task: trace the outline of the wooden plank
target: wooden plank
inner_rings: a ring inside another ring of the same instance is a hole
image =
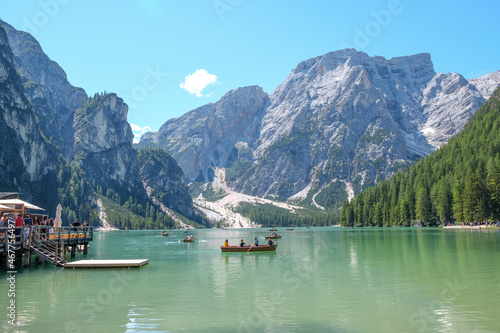
[[[64,268],[133,268],[140,267],[149,263],[149,259],[125,259],[123,260],[82,260],[71,262],[64,264]]]

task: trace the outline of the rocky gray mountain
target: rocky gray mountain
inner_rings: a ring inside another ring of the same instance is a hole
[[[104,188],[118,192],[125,199],[132,195],[145,198],[146,192],[142,185],[136,157],[136,151],[132,148],[133,134],[127,119],[128,106],[115,94],[102,94],[88,99],[75,111],[73,127],[74,131],[74,159],[86,173],[87,180],[98,184]]]
[[[142,136],[141,145],[159,146],[167,149],[183,169],[189,181],[209,182],[212,169],[225,167],[227,184],[234,190],[257,196],[269,196],[284,199],[293,199],[298,202],[328,205],[348,195],[359,193],[363,187],[373,184],[439,147],[460,130],[471,116],[485,101],[484,91],[490,91],[488,77],[478,78],[473,84],[457,73],[435,73],[429,53],[388,59],[349,49],[330,53],[299,63],[284,82],[268,96],[259,87],[248,87],[229,92],[219,102],[198,108],[176,119],[169,120],[158,132]],[[225,124],[236,124],[232,127],[220,125]],[[224,109],[220,105],[231,105]]]
[[[10,192],[24,192],[24,198],[37,195],[42,202],[54,210],[59,200],[58,185],[66,188],[66,192],[76,192],[60,182],[71,177],[70,186],[79,179],[82,201],[86,204],[93,201],[93,192],[118,194],[123,201],[133,196],[140,205],[152,201],[143,185],[142,175],[148,180],[156,176],[139,172],[136,150],[132,147],[133,135],[127,119],[128,106],[115,94],[97,94],[89,98],[83,89],[72,86],[68,81],[65,71],[44,53],[39,43],[29,34],[16,29],[0,20],[2,59],[0,70],[2,95],[0,101],[2,116],[0,127],[5,138],[0,149],[2,160],[2,190]],[[163,199],[165,208],[175,209],[185,204],[192,209],[183,208],[194,218],[192,202],[184,183],[182,171],[171,166],[163,176],[166,180],[171,176],[171,181],[163,188],[161,183],[156,184],[156,190],[166,194]],[[78,178],[68,174],[75,171],[74,165],[79,165]],[[168,199],[169,193],[176,193],[177,197]],[[49,190],[53,194],[44,196]]]
[[[478,89],[485,99],[489,99],[489,98],[500,84],[500,71],[495,71],[495,72],[473,79],[469,80],[470,83],[475,85],[477,89]]]
[[[45,54],[37,40],[28,33],[17,30],[5,22],[1,21],[2,25],[7,33],[10,45],[15,56],[14,60],[16,67],[21,75],[26,94],[35,108],[41,129],[51,141],[62,149],[65,156],[72,157],[73,135],[73,116],[75,111],[88,97],[84,90],[73,86],[68,82],[66,74],[62,68]]]
[[[167,121],[157,133],[147,133],[142,136],[140,146],[159,146],[171,153],[173,158],[177,161],[190,181],[197,180],[202,182],[213,179],[213,168],[218,166],[228,167],[237,160],[238,153],[245,149],[250,142],[254,142],[258,139],[260,122],[268,96],[259,86],[250,86],[229,91],[216,104],[208,104],[187,113],[180,118]]]
[[[24,89],[19,75],[14,64],[14,56],[10,47],[7,35],[0,25],[0,131],[2,135],[2,142],[0,150],[0,191],[14,191],[26,193],[24,198],[29,199],[40,195],[40,187],[45,185],[56,176],[57,167],[49,161],[57,159],[59,149],[48,140],[41,130],[31,103],[24,93]],[[46,194],[52,193],[54,189],[48,188]]]

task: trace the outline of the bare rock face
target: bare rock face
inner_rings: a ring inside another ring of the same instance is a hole
[[[65,156],[71,156],[73,145],[73,131],[72,127],[74,111],[88,98],[84,90],[73,86],[68,82],[66,74],[62,68],[45,54],[37,40],[28,33],[16,30],[5,22],[1,22],[7,33],[10,45],[14,54],[14,63],[21,76],[25,92],[33,105],[36,114],[39,120],[40,128],[51,141],[60,148]]]
[[[495,72],[473,79],[469,80],[470,83],[476,86],[476,87],[486,100],[488,99],[500,84],[500,71],[495,71]]]
[[[74,121],[74,151],[75,159],[86,173],[88,181],[93,181],[105,188],[109,188],[128,196],[133,195],[146,197],[139,174],[135,151],[132,147],[133,135],[129,124],[126,119],[128,108],[122,99],[113,94],[97,95],[87,101],[75,112]]]
[[[40,129],[34,110],[29,100],[26,96],[21,82],[21,78],[17,72],[14,63],[14,56],[9,44],[7,34],[0,23],[0,131],[2,135],[2,141],[0,151],[0,191],[13,192],[13,191],[26,192],[24,198],[29,199],[41,194],[41,185],[44,180],[55,176],[56,166],[49,161],[56,160],[59,150],[47,140]],[[48,188],[47,193],[52,190]]]
[[[485,94],[497,87],[496,75],[469,81],[457,73],[447,74],[435,73],[429,53],[389,59],[369,56],[362,52],[348,49],[330,53],[299,63],[284,82],[268,96],[259,88],[248,87],[229,92],[219,102],[198,108],[179,118],[170,120],[157,132],[144,136],[140,144],[165,147],[178,160],[189,181],[210,181],[211,168],[226,168],[226,183],[234,189],[251,195],[312,200],[333,182],[342,182],[350,195],[359,193],[363,188],[393,174],[400,169],[444,144],[463,127],[470,117],[485,102]],[[488,87],[493,82],[495,87]]]
[[[226,166],[235,159],[236,145],[252,145],[259,136],[259,127],[265,104],[268,96],[259,86],[252,86],[233,90],[227,93],[216,104],[209,104],[193,110],[178,118],[167,121],[157,133],[151,133],[144,135],[141,139],[140,146],[159,146],[169,152],[182,168],[188,179],[205,182],[213,180],[213,168],[217,166]]]

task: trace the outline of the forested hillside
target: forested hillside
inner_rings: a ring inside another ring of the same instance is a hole
[[[476,113],[462,131],[441,148],[427,157],[420,160],[414,165],[405,169],[404,173],[400,171],[391,178],[365,190],[350,202],[346,201],[342,206],[340,224],[344,226],[409,226],[416,222],[421,222],[426,225],[435,225],[453,222],[499,221],[500,217],[500,89],[497,89],[490,98]]]

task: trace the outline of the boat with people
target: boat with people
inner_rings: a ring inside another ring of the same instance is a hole
[[[277,231],[277,229],[273,227],[274,228],[269,229],[269,231]]]
[[[170,236],[168,235],[170,234],[165,231],[163,231],[162,235],[165,236]]]
[[[189,236],[185,238],[182,240],[186,243],[193,242],[195,241],[195,236],[194,238],[191,234],[189,235],[187,235]]]
[[[267,252],[276,251],[278,244],[268,245],[260,245],[256,246],[252,244],[253,245],[247,246],[220,246],[222,252]]]
[[[265,239],[281,239],[282,236],[280,235],[273,235],[269,236],[265,236]]]

